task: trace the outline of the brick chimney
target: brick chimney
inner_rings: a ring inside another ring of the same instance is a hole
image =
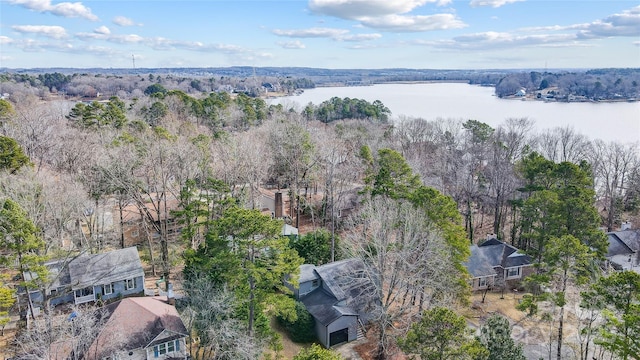
[[[283,216],[283,200],[282,193],[280,192],[276,192],[274,201],[275,205],[274,214],[275,218],[282,218]]]

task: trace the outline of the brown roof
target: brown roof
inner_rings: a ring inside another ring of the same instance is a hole
[[[100,359],[109,355],[115,351],[122,350],[131,350],[148,347],[156,337],[166,330],[177,335],[187,336],[187,331],[174,306],[167,304],[167,297],[134,297],[123,299],[106,307],[110,314],[100,333],[89,349],[86,359]]]
[[[140,210],[137,203],[130,203],[123,208],[123,220],[125,223],[132,222],[136,222],[141,220]],[[152,203],[147,201],[144,205],[152,216],[154,221],[158,221],[158,214],[156,210],[157,204]],[[179,200],[173,197],[169,197],[166,204],[169,211],[178,209],[179,205]],[[160,216],[163,217],[167,214],[162,210]],[[161,207],[165,206],[161,203]],[[171,214],[168,215],[171,217]]]

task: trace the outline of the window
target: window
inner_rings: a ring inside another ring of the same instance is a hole
[[[103,285],[103,295],[108,295],[113,293],[113,284],[107,284]]]
[[[479,278],[479,282],[478,286],[481,287],[486,287],[487,285],[487,278],[485,277],[481,277]]]
[[[162,343],[157,346],[158,348],[158,353],[159,355],[163,355],[166,354],[167,350],[167,345],[166,343]]]
[[[514,268],[508,268],[507,271],[507,278],[519,278],[520,276],[520,267],[516,267]]]
[[[319,283],[318,279],[314,279],[313,281],[312,279],[312,287],[318,287]]]
[[[78,297],[82,297],[86,296],[93,295],[93,287],[85,287],[87,288],[80,289],[75,291],[75,296]]]
[[[157,358],[162,355],[180,350],[180,341],[178,338],[177,340],[173,340],[166,343],[162,343],[155,346],[154,347],[154,357]]]
[[[129,279],[125,280],[125,291],[131,290],[136,288],[136,282],[135,278],[131,278],[133,279]]]

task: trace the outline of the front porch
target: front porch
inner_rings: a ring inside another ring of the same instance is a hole
[[[74,291],[74,302],[76,305],[94,301],[96,300],[94,289],[93,287],[86,287],[88,288],[79,289]]]

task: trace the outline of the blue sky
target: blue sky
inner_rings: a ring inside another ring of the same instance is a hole
[[[386,68],[481,69],[640,67],[640,0],[563,0],[328,0],[250,1],[246,0],[142,1],[119,0],[107,1],[0,0],[0,67],[31,68],[37,67],[122,68],[132,67],[134,57],[136,67],[221,67],[238,65],[340,68]]]

